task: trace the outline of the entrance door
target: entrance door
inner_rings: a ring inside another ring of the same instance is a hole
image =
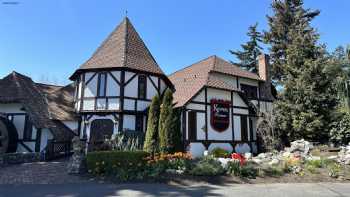
[[[114,127],[114,123],[112,120],[108,119],[97,119],[92,121],[90,129],[90,139],[89,141],[90,143],[93,147],[101,145],[105,139],[110,139],[113,133]]]

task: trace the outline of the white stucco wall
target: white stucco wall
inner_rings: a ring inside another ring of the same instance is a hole
[[[53,139],[53,136],[50,130],[48,129],[42,129],[41,138],[40,151],[42,151],[46,148],[48,140]]]
[[[233,95],[233,106],[246,107],[247,107],[247,105],[243,100],[238,94],[239,93],[234,92]]]
[[[123,129],[135,130],[135,126],[136,116],[134,115],[126,115],[122,116],[124,117],[123,125]]]
[[[154,95],[155,95],[159,92],[157,92],[158,84],[158,77],[150,76],[150,78],[147,77],[147,93],[146,95],[147,99],[152,99]],[[151,78],[154,83],[154,86],[152,83],[150,79]]]
[[[200,140],[205,140],[206,135],[205,130],[205,113],[203,113],[197,112],[197,139]]]
[[[195,158],[202,157],[205,150],[206,150],[205,146],[201,143],[190,143],[187,148],[186,148],[189,153],[190,153],[193,158]]]
[[[124,95],[128,97],[138,98],[138,76],[135,76],[124,88]],[[136,73],[129,72],[125,72],[125,80],[126,82]]]
[[[97,94],[97,85],[98,75],[92,76],[95,74],[91,72],[87,72],[89,73],[85,73],[85,82],[84,97],[95,97]],[[85,83],[88,82],[89,80],[89,83]],[[94,78],[91,78],[92,77]]]
[[[26,112],[20,109],[23,107],[21,104],[17,103],[10,103],[8,104],[0,104],[0,112],[5,113],[24,113]]]

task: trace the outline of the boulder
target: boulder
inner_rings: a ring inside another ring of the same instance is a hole
[[[327,159],[331,160],[335,160],[339,157],[335,155],[333,155],[328,157],[327,158]]]
[[[252,158],[252,153],[245,153],[244,156],[246,160],[251,160]]]
[[[291,154],[290,152],[283,152],[282,155],[282,157],[287,158],[288,158],[292,155]]]
[[[275,158],[276,159],[273,159],[267,164],[272,165],[277,165],[279,162],[279,160]]]
[[[298,140],[291,142],[291,148],[290,146],[289,152],[293,153],[298,152],[299,152],[303,155],[307,155],[311,152],[310,151],[313,147],[313,146],[310,142],[306,141],[303,139],[299,140]]]
[[[231,158],[217,158],[217,160],[222,164],[220,165],[224,168],[228,168],[227,167],[228,162],[232,160]]]
[[[261,159],[257,158],[252,158],[252,161],[257,164],[261,164],[263,161]]]

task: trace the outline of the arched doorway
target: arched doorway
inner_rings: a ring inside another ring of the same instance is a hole
[[[96,119],[91,122],[90,131],[90,140],[89,138],[90,146],[91,150],[98,150],[100,145],[102,144],[105,139],[110,139],[113,133],[114,127],[114,122],[110,119]]]

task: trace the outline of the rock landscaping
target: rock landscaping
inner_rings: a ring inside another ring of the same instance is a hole
[[[223,182],[232,181],[238,183],[255,183],[278,182],[317,182],[328,181],[326,182],[350,181],[350,169],[349,160],[350,146],[342,147],[339,153],[335,152],[331,155],[321,152],[321,147],[314,147],[310,142],[303,140],[298,140],[291,143],[291,147],[286,148],[282,151],[277,151],[264,153],[254,156],[250,153],[241,154],[235,153],[231,153],[223,149],[220,150],[216,149],[206,153],[207,155],[200,158],[194,159],[188,154],[179,152],[172,154],[157,154],[153,156],[139,151],[107,151],[88,153],[87,158],[89,171],[93,176],[109,178],[115,181],[170,181],[174,180],[178,181],[182,180],[199,181],[205,181],[221,179]],[[132,160],[125,160],[126,156],[132,156]]]

